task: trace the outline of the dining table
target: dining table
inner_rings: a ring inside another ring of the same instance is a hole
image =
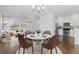
[[[52,37],[52,36],[48,34],[44,34],[38,33],[40,34],[37,33],[35,34],[30,34],[26,35],[27,38],[32,41],[36,43],[36,45],[39,45],[40,43],[41,41],[41,43]]]
[[[39,33],[41,34],[30,34],[26,35],[26,37],[34,41],[40,41],[38,40],[42,41],[52,37],[51,35],[47,34],[43,34]]]
[[[48,34],[36,33],[34,34],[30,34],[26,35],[27,39],[32,41],[33,43],[34,49],[35,47],[35,51],[40,51],[41,47],[41,44],[46,41],[50,38],[52,37],[52,36]]]

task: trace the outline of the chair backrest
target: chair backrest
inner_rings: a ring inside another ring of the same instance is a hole
[[[55,35],[53,36],[49,39],[49,40],[46,45],[47,45],[49,49],[51,49],[55,48],[58,44],[59,39],[59,35]]]
[[[29,43],[27,41],[22,35],[18,34],[18,39],[19,43],[22,48],[27,48],[27,47]]]
[[[47,34],[51,35],[51,31],[44,31],[43,34]]]
[[[32,34],[34,34],[34,32],[30,31],[25,31],[25,35]]]

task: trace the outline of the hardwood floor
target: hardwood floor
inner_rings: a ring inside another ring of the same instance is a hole
[[[63,38],[63,36],[60,36],[59,39],[59,45],[58,46],[60,50],[61,50],[63,54],[79,54],[79,45],[74,44],[74,38],[70,37],[67,37]],[[0,54],[16,54],[19,44],[18,43],[18,39],[13,37],[10,41],[6,42],[0,42]]]
[[[61,36],[60,35],[59,43],[58,47],[60,48],[63,54],[79,54],[79,45],[75,44],[75,41],[74,43],[75,39],[71,37],[64,37],[64,38]]]

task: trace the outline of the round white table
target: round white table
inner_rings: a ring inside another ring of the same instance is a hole
[[[47,39],[51,37],[51,36],[47,34],[42,34],[44,35],[40,34],[28,34],[26,37],[32,40],[42,40],[40,41]]]
[[[31,40],[32,40],[35,47],[38,48],[42,45],[40,44],[45,41],[45,40],[50,38],[51,36],[47,34],[41,35],[43,34],[28,34],[26,37]]]

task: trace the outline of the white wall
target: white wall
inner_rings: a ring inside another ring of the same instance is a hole
[[[0,15],[0,32],[1,30],[1,13]]]
[[[39,22],[40,28],[42,31],[47,30],[51,31],[54,36],[55,32],[55,18],[53,14],[52,13],[48,13],[46,14],[41,16]]]
[[[15,18],[5,17],[3,18],[5,22],[6,20],[9,24],[10,26],[13,22],[17,22],[19,25],[20,21],[22,25],[22,23],[24,24],[25,23],[27,25],[25,27],[21,26],[22,29],[28,30],[32,30],[33,31],[37,29],[38,28],[38,24],[39,26],[42,31],[47,30],[51,31],[53,35],[54,33],[55,35],[55,18],[53,14],[51,13],[47,13],[41,16],[40,17],[39,22],[37,19],[36,23],[34,20],[32,23],[28,23],[27,21],[24,21],[29,19],[19,19]],[[5,30],[9,29],[11,29],[6,27],[5,26],[4,30],[7,29]],[[23,20],[24,22],[22,22]],[[21,20],[22,20],[22,21],[21,22]]]
[[[72,26],[74,26],[79,25],[79,14],[73,14],[72,16],[62,17],[58,18],[57,22],[58,22],[60,26],[63,26],[63,23],[70,22]]]
[[[1,16],[1,13],[0,16],[0,33],[2,29],[3,20]]]
[[[32,24],[28,19],[24,19],[14,18],[9,17],[5,17],[3,18],[5,23],[6,21],[8,25],[4,26],[4,30],[9,30],[10,31],[11,30],[10,26],[15,23],[19,24],[20,27],[17,29],[21,29],[25,31],[26,30],[32,30],[33,31],[35,26],[33,25],[35,25],[33,21]]]

